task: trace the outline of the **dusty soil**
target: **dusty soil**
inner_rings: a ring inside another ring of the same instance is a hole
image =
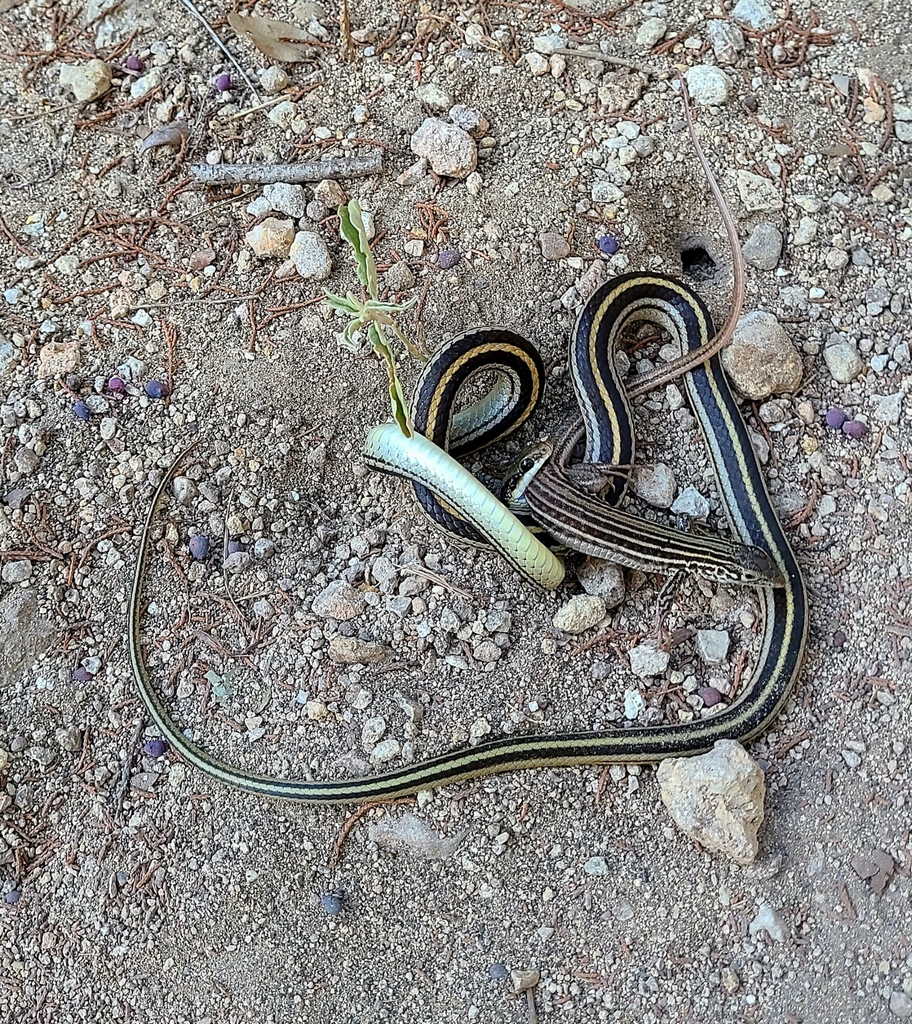
[[[358,459],[365,432],[388,416],[383,370],[371,356],[342,351],[322,291],[353,288],[355,277],[330,208],[315,226],[332,253],[332,276],[310,281],[245,243],[261,187],[201,188],[188,181],[189,164],[314,159],[383,147],[383,173],[341,185],[375,216],[380,269],[406,262],[415,280],[402,327],[430,349],[470,325],[505,323],[535,339],[551,369],[546,400],[521,437],[481,460],[486,471],[573,415],[564,354],[574,315],[567,292],[592,265],[683,273],[680,252],[696,238],[716,264],[712,282],[692,281],[723,319],[731,285],[721,222],[683,130],[672,65],[717,64],[706,27],[727,5],[579,3],[350,5],[355,59],[344,60],[337,6],[297,14],[321,33],[278,96],[258,86],[258,103],[197,21],[179,4],[123,4],[113,24],[100,8],[0,0],[0,432],[3,649],[0,666],[0,1019],[7,1021],[356,1021],[869,1022],[912,1017],[909,681],[912,645],[909,348],[912,131],[912,24],[896,5],[796,4],[771,31],[746,32],[725,105],[697,108],[699,131],[745,240],[761,220],[778,225],[787,241],[774,271],[749,267],[747,307],[776,313],[804,363],[801,390],[743,411],[771,450],[764,469],[810,586],[812,626],[803,672],[776,729],[750,746],[769,787],[758,862],[743,869],[700,849],[671,824],[651,768],[526,771],[436,793],[427,801],[371,810],[339,841],[350,809],[285,806],[233,792],[155,748],[125,657],[126,607],[141,523],[160,475],[187,442],[200,438],[181,492],[161,513],[142,629],[153,673],[182,724],[227,761],[270,774],[327,777],[375,770],[363,729],[397,740],[399,763],[504,732],[611,727],[634,688],[662,720],[700,711],[697,686],[727,687],[750,637],[752,594],[685,582],[669,625],[730,629],[733,649],[722,667],[703,666],[687,634],[663,678],[635,679],[625,653],[650,632],[659,580],[628,573],[628,599],[587,635],[561,635],[550,620],[579,585],[572,572],[558,594],[538,593],[493,556],[454,547],[425,521],[402,485],[368,472]],[[403,186],[396,177],[414,162],[408,141],[436,101],[427,84],[484,114],[477,187],[428,175]],[[711,499],[713,529],[724,518],[694,429],[662,392],[638,404],[641,459],[666,463]],[[570,56],[533,76],[534,38],[557,32],[569,48],[597,49],[658,70],[626,113],[612,111],[610,92],[625,69]],[[593,187],[613,165],[619,120],[648,137],[615,204],[592,200]],[[113,67],[113,88],[83,106],[59,82],[61,66],[83,66],[97,56]],[[361,614],[341,624],[313,613],[314,597],[343,576],[363,595]],[[327,645],[338,634],[381,643],[392,652],[381,666],[336,665]],[[750,211],[736,185],[737,169],[760,173],[779,191],[781,210]],[[274,63],[231,30],[218,6],[203,9],[249,75]],[[840,333],[864,363],[853,382],[838,383],[823,355]],[[392,846],[382,831],[410,811],[431,830],[417,846]],[[137,149],[149,132],[179,119],[189,127],[181,148]],[[835,406],[871,428],[859,439],[827,427],[822,417]],[[544,230],[564,235],[570,256],[545,260],[538,240]],[[656,15],[668,23],[664,41],[637,43],[639,27]],[[531,995],[514,993],[510,971],[540,971]],[[251,554],[222,572],[225,533]],[[213,553],[195,563],[186,548],[190,535],[207,535]],[[134,82],[158,68],[157,86],[143,97]],[[610,259],[596,243],[608,231],[621,245]],[[294,103],[285,123],[268,119],[279,101]],[[235,87],[220,95],[213,81],[227,71]],[[288,4],[257,11],[293,21]],[[419,367],[402,356],[407,391]]]

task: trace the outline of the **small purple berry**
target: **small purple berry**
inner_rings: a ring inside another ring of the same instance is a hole
[[[149,757],[156,758],[163,756],[168,751],[168,745],[163,739],[155,738],[147,741],[143,746],[143,754]]]
[[[840,408],[831,408],[826,414],[825,419],[827,426],[835,430],[840,429],[848,418],[847,414]]]
[[[166,388],[164,384],[157,380],[150,380],[145,385],[144,389],[147,396],[154,399],[158,399],[163,398],[166,394]]]
[[[198,561],[204,560],[209,553],[210,547],[209,541],[207,537],[203,535],[195,535],[190,538],[188,546],[191,556]]]
[[[72,408],[73,414],[78,418],[82,420],[89,420],[91,416],[91,412],[87,405],[82,401],[76,401]]]
[[[331,893],[321,896],[320,903],[322,908],[328,915],[333,916],[337,915],[344,910],[344,904],[342,898],[336,894]]]
[[[232,81],[231,76],[227,73],[223,73],[218,76],[215,81],[215,88],[220,92],[226,92],[232,90]]]
[[[144,67],[142,60],[138,57],[134,55],[129,55],[124,62],[125,69],[132,72],[142,72]]]
[[[124,380],[118,376],[112,376],[108,382],[108,390],[114,393],[121,394],[126,391],[126,385]]]
[[[722,699],[721,693],[715,687],[709,686],[698,688],[697,694],[703,700],[704,706],[708,708],[717,705]]]
[[[452,250],[442,250],[437,257],[437,263],[440,268],[444,270],[449,270],[456,266],[460,261],[461,255],[458,251]]]
[[[599,237],[598,243],[599,250],[604,254],[610,256],[615,254],[619,248],[619,241],[612,235],[606,234]]]
[[[86,683],[92,680],[95,676],[90,671],[83,666],[78,666],[73,673],[73,678],[76,683]]]
[[[843,432],[849,437],[857,440],[862,438],[867,434],[869,429],[865,423],[854,419],[852,420],[846,420],[842,425]]]
[[[227,552],[229,555],[246,550],[245,546],[241,540],[229,540],[227,546]]]
[[[21,891],[14,889],[7,892],[4,896],[4,902],[9,905],[14,905],[18,903],[21,897]]]

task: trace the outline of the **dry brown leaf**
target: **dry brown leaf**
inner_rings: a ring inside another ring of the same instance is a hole
[[[305,30],[295,25],[275,19],[254,15],[247,16],[231,13],[228,17],[232,28],[239,36],[247,39],[259,50],[272,60],[283,63],[294,63],[309,59],[314,55],[313,38]]]

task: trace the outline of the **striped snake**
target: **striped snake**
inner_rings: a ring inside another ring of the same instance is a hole
[[[179,728],[152,682],[141,649],[142,596],[153,518],[176,463],[159,484],[142,531],[129,607],[128,643],[132,674],[149,715],[162,735],[186,761],[213,778],[249,793],[307,803],[338,804],[390,798],[497,773],[527,768],[652,761],[707,751],[718,738],[748,739],[769,726],[785,702],[800,668],[808,622],[806,592],[799,567],[770,502],[745,424],[716,355],[684,374],[687,396],[704,436],[722,498],[736,538],[734,542],[682,535],[633,518],[573,486],[568,451],[543,450],[522,475],[510,498],[521,512],[526,509],[565,544],[595,544],[599,554],[643,560],[652,568],[694,568],[710,575],[756,583],[763,619],[762,644],[751,674],[732,704],[713,716],[683,723],[564,734],[506,736],[369,777],[323,781],[275,778],[236,768],[204,749]],[[629,411],[609,348],[625,323],[645,318],[671,331],[688,355],[704,353],[714,331],[704,304],[678,280],[654,275],[630,275],[610,281],[590,299],[574,331],[571,365],[576,387],[584,389],[592,405],[581,405],[587,434],[585,459],[631,461],[632,442]],[[541,391],[541,362],[530,345],[509,332],[492,330],[461,337],[443,348],[419,385],[414,408],[415,418],[463,454],[527,419],[525,400]],[[487,542],[498,548],[528,577],[553,588],[564,575],[561,563],[520,520],[438,445],[417,433],[409,439],[395,425],[385,424],[372,430],[365,445],[365,460],[374,467],[412,480],[426,509],[440,504],[445,526],[469,543]],[[505,367],[496,386],[480,403],[454,416],[457,376],[469,377],[480,368],[472,362],[483,349],[488,364]],[[437,372],[438,384],[426,384]],[[620,489],[606,495],[616,501]],[[660,551],[673,538],[675,546]]]

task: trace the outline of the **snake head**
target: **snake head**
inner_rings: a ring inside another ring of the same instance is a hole
[[[738,582],[763,585],[782,586],[785,582],[779,567],[767,552],[760,548],[747,545],[736,545],[734,554],[736,563],[741,571],[741,576]]]
[[[531,480],[551,457],[554,450],[552,445],[546,442],[538,442],[523,450],[507,470],[502,482],[501,491],[501,499],[513,513],[519,515],[528,513],[524,495],[525,489]]]

